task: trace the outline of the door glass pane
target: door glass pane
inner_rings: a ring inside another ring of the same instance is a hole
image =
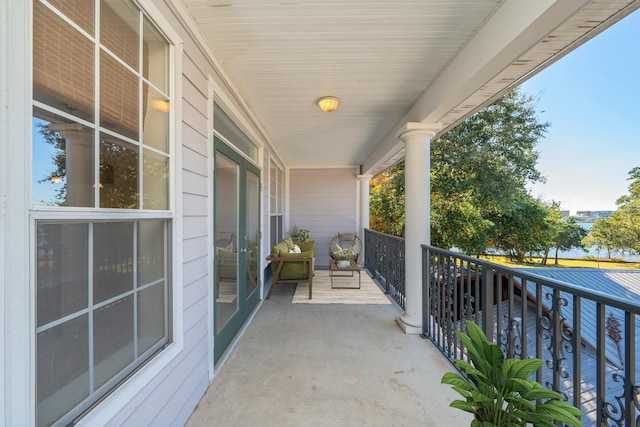
[[[246,204],[245,208],[246,216],[246,273],[246,296],[250,295],[257,287],[259,251],[259,207],[260,203],[259,198],[259,180],[258,176],[247,170],[246,177]]]
[[[239,204],[238,193],[239,172],[237,164],[222,154],[216,152],[215,175],[216,187],[215,191],[216,215],[215,224],[217,236],[230,235],[231,238],[225,247],[216,247],[216,305],[215,309],[217,333],[238,309],[238,238],[238,208]],[[217,243],[223,239],[216,239]]]

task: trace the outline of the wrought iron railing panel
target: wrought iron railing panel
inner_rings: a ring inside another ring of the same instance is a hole
[[[403,238],[393,236],[367,229],[365,229],[364,241],[365,253],[365,266],[376,280],[390,297],[404,309],[405,305],[405,242]]]
[[[640,336],[639,303],[568,283],[513,269],[429,246],[423,245],[423,332],[449,360],[460,358],[468,361],[467,353],[454,332],[464,330],[465,321],[470,320],[480,325],[488,338],[498,344],[507,357],[538,357],[546,363],[536,374],[535,379],[548,388],[557,391],[586,414],[582,419],[586,426],[640,426],[640,379],[636,367],[640,355],[636,354],[636,343]]]

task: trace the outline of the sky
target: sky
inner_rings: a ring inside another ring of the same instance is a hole
[[[535,184],[529,187],[533,196],[561,203],[561,210],[570,210],[572,215],[579,210],[616,210],[616,199],[628,193],[628,172],[635,167],[640,167],[640,10],[628,16],[521,85],[521,91],[538,98],[537,108],[540,120],[551,123],[547,136],[537,146],[540,155],[538,169],[546,178],[546,184]]]

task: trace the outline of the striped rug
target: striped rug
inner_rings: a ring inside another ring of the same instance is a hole
[[[371,278],[366,271],[361,270],[361,288],[357,289],[358,283],[358,273],[354,273],[354,277],[334,277],[334,286],[349,287],[353,287],[353,289],[332,289],[328,270],[316,270],[313,282],[312,300],[308,298],[308,283],[298,283],[291,303],[316,304],[391,304],[391,302],[376,283]]]

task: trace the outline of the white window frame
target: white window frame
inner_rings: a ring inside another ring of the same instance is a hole
[[[1,2],[0,76],[0,97],[6,97],[0,106],[3,110],[0,134],[3,153],[0,162],[3,183],[1,204],[4,232],[4,241],[11,242],[11,250],[5,250],[3,254],[2,289],[4,314],[2,331],[4,344],[3,420],[4,425],[33,425],[35,421],[35,394],[33,345],[35,333],[31,286],[11,286],[12,283],[30,283],[29,236],[29,218],[27,214],[30,200],[30,146],[28,136],[31,131],[31,75],[31,2],[14,2],[10,8],[8,2]],[[20,144],[10,144],[9,141],[24,141]],[[5,390],[11,390],[12,397],[7,396]],[[8,14],[9,8],[11,12],[10,20]]]
[[[170,118],[171,127],[170,140],[171,165],[170,170],[170,215],[172,219],[172,273],[171,299],[172,303],[170,324],[172,328],[172,342],[168,347],[130,377],[113,393],[106,397],[78,423],[82,425],[101,425],[119,412],[180,354],[184,347],[183,317],[182,264],[182,197],[177,197],[178,189],[182,189],[182,161],[181,154],[182,114],[182,83],[183,43],[181,38],[154,4],[152,0],[136,0],[149,18],[163,33],[170,43],[169,56],[169,76],[168,81],[172,88]],[[136,212],[137,218],[141,218],[143,212]],[[154,218],[159,218],[154,214]]]
[[[285,194],[285,169],[277,162],[272,157],[269,162],[269,229],[271,232],[271,221],[274,216],[280,216],[282,221],[281,225],[282,229],[282,235],[275,240],[278,241],[286,236],[285,227],[285,203],[286,199]],[[280,212],[275,212],[271,202],[271,193],[273,180],[271,174],[272,166],[276,168],[276,173],[280,173],[280,180],[276,179],[276,205],[278,202],[278,196],[280,201]],[[270,234],[270,243],[273,238]]]
[[[9,35],[7,19],[7,3],[3,2],[0,6],[0,115],[0,200],[5,200],[6,196],[6,183],[9,177],[7,173],[7,141],[9,140],[8,123],[8,110],[4,107],[8,105],[8,91],[4,89],[8,87],[7,73],[8,74],[7,66],[8,60],[7,50],[8,50],[7,42]],[[5,313],[5,229],[6,207],[5,203],[0,202],[0,307]],[[7,349],[7,344],[5,338],[5,316],[0,316],[0,349]],[[6,384],[5,371],[5,350],[0,352],[0,366],[4,367],[0,371],[0,384]],[[7,414],[5,402],[5,387],[0,387],[0,414]],[[0,417],[0,425],[6,421]]]
[[[3,237],[0,247],[0,286],[0,302],[5,312],[1,320],[3,352],[0,356],[0,360],[5,368],[0,376],[3,386],[0,392],[2,414],[1,425],[35,425],[36,391],[35,330],[35,224],[38,219],[61,219],[70,218],[93,220],[110,219],[140,220],[149,217],[170,219],[172,232],[171,317],[169,325],[173,342],[163,351],[132,375],[112,393],[103,399],[80,420],[79,424],[102,425],[116,415],[181,353],[183,348],[182,285],[182,238],[181,197],[176,197],[176,191],[182,187],[180,138],[181,132],[183,41],[151,0],[136,0],[152,22],[160,29],[170,42],[169,55],[169,83],[172,87],[170,121],[170,170],[169,197],[171,210],[164,212],[119,212],[115,214],[93,213],[96,209],[70,208],[57,211],[43,207],[31,207],[31,153],[32,81],[32,2],[0,3],[0,101],[0,174],[0,225]],[[10,250],[5,250],[5,242],[12,242]],[[19,144],[9,144],[9,141],[23,141]],[[5,390],[11,390],[11,397],[5,395]],[[7,9],[11,9],[11,20],[7,14]],[[19,282],[29,286],[16,286]]]

